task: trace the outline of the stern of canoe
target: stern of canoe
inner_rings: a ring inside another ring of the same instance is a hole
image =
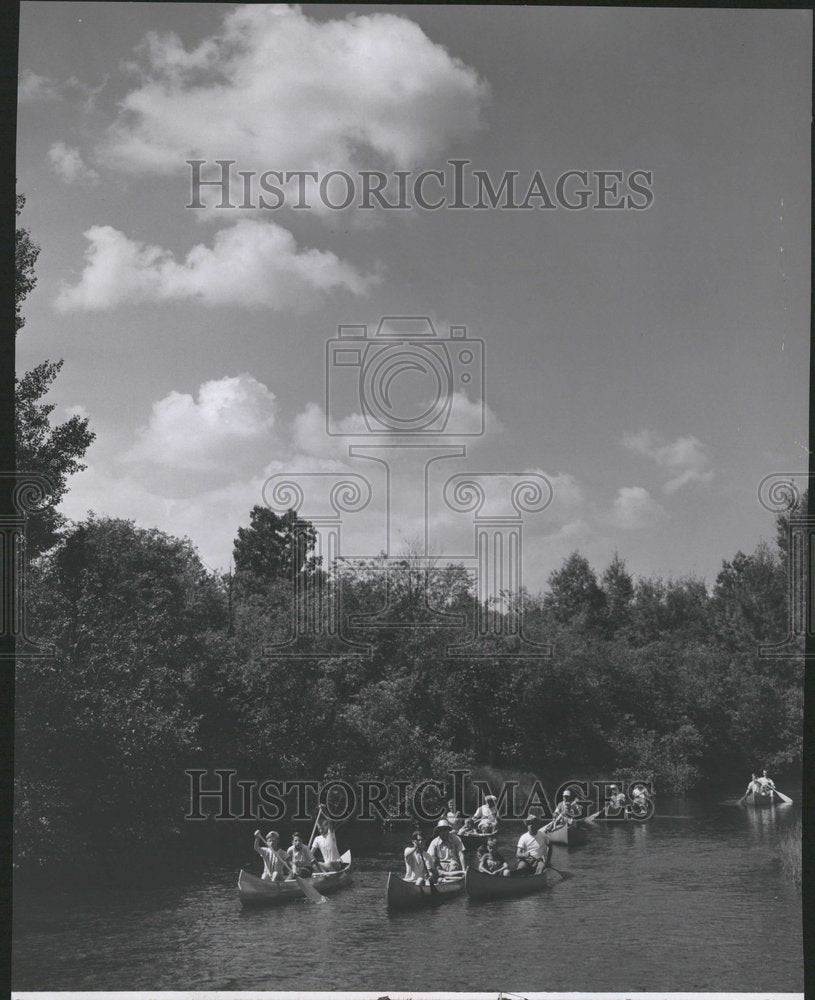
[[[432,886],[406,881],[395,873],[389,873],[386,892],[387,906],[389,910],[404,910],[433,905],[446,901],[460,893],[464,887],[464,877],[442,880]]]

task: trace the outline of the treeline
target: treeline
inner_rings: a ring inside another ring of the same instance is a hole
[[[298,528],[295,517],[256,507],[235,541],[233,574],[225,576],[206,571],[191,543],[125,521],[93,516],[63,530],[56,545],[31,562],[28,584],[29,631],[38,641],[52,644],[54,657],[20,662],[17,675],[16,846],[19,864],[161,842],[185,828],[189,768],[235,767],[247,778],[366,778],[417,780],[479,763],[534,772],[544,779],[603,776],[651,778],[658,789],[683,791],[727,775],[739,784],[758,766],[793,775],[801,765],[803,718],[803,660],[760,658],[758,644],[784,639],[787,625],[786,518],[778,518],[778,544],[725,561],[710,593],[701,580],[633,579],[618,557],[599,576],[578,552],[551,575],[546,593],[522,596],[526,632],[555,646],[551,659],[498,658],[485,638],[471,648],[474,656],[447,658],[445,649],[459,638],[439,613],[472,621],[476,610],[472,581],[461,566],[441,566],[428,575],[409,554],[387,572],[384,560],[340,571],[344,613],[375,616],[348,634],[371,648],[369,657],[351,649],[338,656],[289,659],[269,647],[285,640],[294,619],[292,571],[304,596],[305,612],[324,623],[331,610],[320,598],[327,571],[313,558],[314,532]]]

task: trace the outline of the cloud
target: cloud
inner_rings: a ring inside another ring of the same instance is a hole
[[[38,101],[52,101],[61,99],[60,87],[47,77],[36,73],[30,70],[25,70],[20,77],[18,85],[18,103],[32,103]]]
[[[58,310],[101,310],[129,302],[195,301],[205,305],[304,309],[317,296],[339,287],[361,296],[377,279],[373,276],[365,276],[331,252],[314,249],[299,250],[291,233],[275,223],[243,220],[215,234],[212,248],[199,244],[192,248],[183,262],[176,261],[171,251],[132,240],[111,226],[93,226],[83,234],[90,244],[85,253],[86,263],[81,278],[74,287],[63,287],[56,300]]]
[[[61,179],[70,184],[78,180],[97,181],[99,176],[97,172],[85,164],[77,148],[67,146],[59,140],[50,147],[47,154],[53,169]]]
[[[269,453],[276,422],[276,397],[267,387],[248,374],[204,382],[199,388],[197,396],[173,391],[153,405],[148,424],[137,431],[135,444],[123,455],[123,461],[186,471],[232,474],[246,467],[258,469],[258,454]]]
[[[714,473],[710,468],[710,455],[707,447],[694,436],[679,437],[674,442],[666,442],[658,435],[645,429],[635,434],[626,435],[621,443],[628,449],[649,458],[673,476],[661,487],[666,494],[671,494],[683,486],[692,482],[707,483],[713,478]]]
[[[623,530],[636,530],[651,526],[657,523],[667,515],[664,508],[656,501],[652,497],[647,489],[638,486],[620,488],[612,506],[612,513],[608,519],[611,524]]]
[[[138,59],[125,67],[140,77],[138,85],[124,97],[119,118],[112,125],[103,146],[104,156],[118,167],[131,172],[176,173],[187,158],[229,157],[252,169],[327,170],[360,168],[372,157],[377,166],[412,163],[439,154],[451,141],[474,134],[482,125],[481,114],[489,89],[476,72],[429,39],[415,22],[390,13],[350,14],[341,20],[317,20],[307,17],[297,5],[246,5],[228,12],[216,34],[188,50],[176,35],[149,33],[137,52]]]

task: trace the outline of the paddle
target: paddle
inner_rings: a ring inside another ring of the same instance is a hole
[[[775,794],[781,799],[784,804],[793,804],[793,800],[776,789],[774,789]]]
[[[607,807],[604,807],[591,815],[586,817],[586,822],[594,822],[602,813],[605,817]]]
[[[307,899],[313,903],[318,904],[328,902],[327,898],[320,893],[311,885],[297,875],[295,871],[289,864],[284,855],[278,851],[273,851],[280,862],[292,875]]]

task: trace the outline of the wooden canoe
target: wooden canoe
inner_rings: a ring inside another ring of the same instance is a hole
[[[406,881],[396,873],[389,873],[387,885],[387,907],[392,910],[403,910],[438,904],[453,898],[464,890],[465,876],[461,875],[447,879],[440,879],[433,887]]]
[[[470,850],[475,849],[482,845],[486,845],[487,841],[491,837],[497,836],[497,832],[489,833],[463,833],[459,832],[458,834],[465,848]]]
[[[481,900],[520,897],[545,889],[560,881],[560,877],[549,868],[539,875],[523,875],[512,870],[509,876],[485,874],[472,867],[467,868],[465,880],[466,894],[473,899]]]
[[[772,789],[768,789],[765,791],[759,790],[748,793],[745,798],[745,802],[750,805],[757,807],[766,807],[772,805],[775,800],[775,795]]]
[[[581,824],[573,823],[571,824],[565,824],[550,832],[545,833],[549,843],[571,846],[583,844],[588,840],[588,830]]]
[[[292,900],[304,898],[303,892],[293,878],[280,881],[265,880],[241,869],[238,881],[239,898],[242,906],[264,906],[281,904]],[[341,857],[344,867],[336,872],[317,872],[306,881],[324,895],[328,895],[352,883],[352,867],[351,852],[347,851]]]

